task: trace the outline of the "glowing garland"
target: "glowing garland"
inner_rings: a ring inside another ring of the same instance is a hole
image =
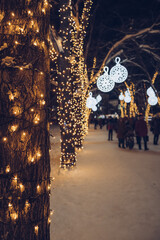
[[[48,137],[46,116],[47,110],[46,102],[48,102],[48,98],[46,92],[46,83],[49,78],[49,63],[48,54],[47,23],[45,31],[41,31],[42,25],[46,23],[46,17],[49,12],[49,4],[47,0],[39,1],[39,8],[31,9],[30,1],[26,1],[23,9],[18,6],[15,7],[13,1],[7,10],[15,8],[14,12],[0,11],[0,22],[3,18],[0,33],[3,41],[7,41],[0,47],[0,51],[6,48],[5,53],[12,55],[1,58],[1,67],[4,75],[1,79],[1,84],[6,92],[1,91],[1,101],[6,104],[3,113],[4,118],[1,122],[1,134],[0,143],[3,149],[3,153],[1,152],[1,160],[3,159],[0,171],[0,181],[3,186],[1,199],[1,203],[3,207],[3,211],[1,211],[0,232],[2,239],[9,233],[8,237],[12,238],[11,234],[14,232],[14,238],[17,238],[18,231],[15,231],[14,225],[21,233],[21,238],[24,238],[26,231],[30,234],[30,238],[35,238],[35,233],[39,238],[43,232],[43,227],[46,226],[45,234],[46,238],[49,232],[50,216],[53,212],[49,210],[49,205],[48,203],[51,185],[50,184],[51,179],[48,177],[49,169],[47,169],[49,160]],[[24,62],[24,49],[30,50],[30,53],[36,53],[36,58],[42,61],[45,57],[45,63],[36,66],[33,54],[30,62],[34,62],[34,68],[31,63],[26,64],[25,61],[29,61],[28,52]],[[40,208],[37,215],[36,209],[45,198],[45,203],[40,217],[39,213],[41,210]],[[3,1],[2,8],[7,9],[7,3],[12,1]],[[17,52],[21,57],[21,61],[17,60]],[[46,146],[45,151],[43,145],[45,140]],[[44,135],[46,140],[42,139]],[[38,231],[41,226],[42,230]],[[9,85],[7,82],[9,77]]]

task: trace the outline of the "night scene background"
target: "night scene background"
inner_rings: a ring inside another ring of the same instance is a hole
[[[0,0],[0,240],[136,240],[160,240],[160,142],[160,0]]]

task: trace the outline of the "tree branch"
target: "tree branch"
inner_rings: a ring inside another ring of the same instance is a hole
[[[99,70],[95,75],[90,83],[94,82],[100,74],[102,69],[105,65],[106,61],[108,61],[109,58],[111,53],[118,47],[123,43],[126,41],[131,39],[134,38],[138,37],[146,33],[148,33],[152,30],[155,25],[153,24],[152,26],[141,30],[136,33],[130,34],[125,35],[122,39],[116,42],[111,48],[107,54],[101,65],[100,69]]]

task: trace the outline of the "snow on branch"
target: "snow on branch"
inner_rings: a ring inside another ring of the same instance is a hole
[[[148,33],[152,33],[152,30],[155,25],[154,23],[153,25],[147,28],[141,30],[136,33],[130,34],[125,35],[123,38],[115,43],[108,52],[106,56],[103,61],[99,70],[92,79],[92,81],[90,83],[94,82],[99,76],[101,72],[101,71],[104,67],[106,63],[110,57],[111,53],[118,47],[126,41],[131,39],[134,38],[140,37],[140,36],[145,34]]]

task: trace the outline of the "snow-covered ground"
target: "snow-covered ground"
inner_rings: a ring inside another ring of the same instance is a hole
[[[105,128],[96,130],[95,131],[92,125],[84,144],[84,149],[78,155],[77,167],[71,171],[58,171],[59,159],[60,154],[59,133],[58,128],[51,128],[51,134],[56,135],[55,139],[51,138],[51,144],[52,148],[51,155],[51,164],[52,170],[51,175],[55,175],[55,180],[52,186],[51,207],[55,212],[52,217],[51,228],[51,240],[144,240],[160,240],[160,145],[154,146],[152,143],[153,136],[150,136],[149,151],[139,150],[137,146],[132,150],[118,148],[116,136],[112,142],[107,142],[107,133]]]

